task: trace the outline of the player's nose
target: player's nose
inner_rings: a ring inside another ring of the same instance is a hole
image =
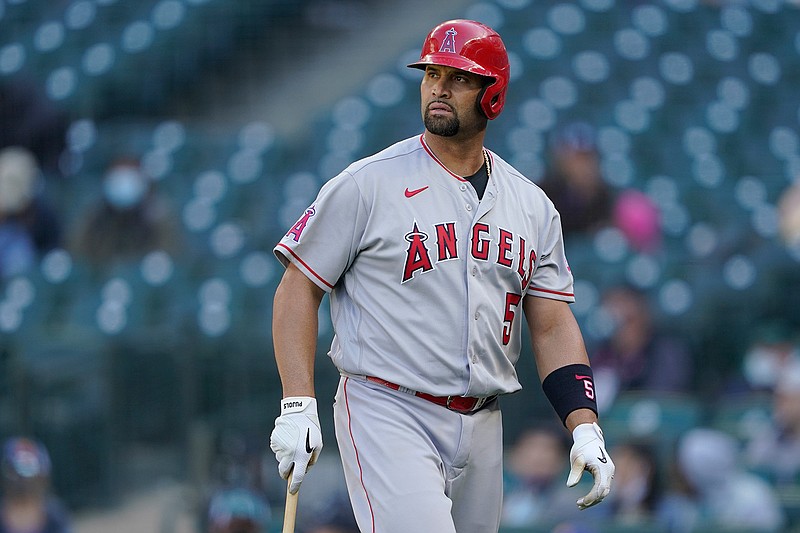
[[[449,87],[447,81],[443,77],[434,83],[431,89],[432,95],[436,97],[443,98],[447,98],[450,94]]]

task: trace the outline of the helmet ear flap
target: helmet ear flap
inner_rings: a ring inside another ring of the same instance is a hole
[[[496,89],[497,84],[497,80],[488,79],[479,93],[476,100],[476,104],[481,114],[488,119],[493,119],[499,114],[499,110],[495,111],[501,95]]]
[[[478,95],[476,99],[476,106],[482,115],[488,118],[488,115],[486,111],[486,104],[484,101],[488,89],[491,83],[486,83],[481,90]]]
[[[499,80],[496,79],[485,85],[480,93],[479,100],[479,106],[484,116],[491,120],[497,117],[500,113],[504,106],[505,100],[505,91],[504,84]]]

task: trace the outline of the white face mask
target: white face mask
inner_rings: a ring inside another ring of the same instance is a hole
[[[746,353],[743,364],[743,373],[749,383],[755,387],[761,388],[774,386],[778,379],[781,371],[779,357],[774,350],[772,350],[767,347],[758,345],[753,347]]]
[[[104,180],[103,189],[106,200],[114,207],[120,209],[128,209],[140,203],[144,196],[147,190],[146,178],[137,170],[131,167],[117,167],[110,170]]]
[[[3,150],[0,156],[0,214],[14,215],[25,209],[34,197],[35,183],[38,171],[34,158],[29,153],[14,147]]]

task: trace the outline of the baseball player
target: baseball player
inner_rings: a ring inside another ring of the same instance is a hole
[[[352,164],[322,187],[316,199],[274,249],[286,269],[274,298],[273,344],[284,395],[271,437],[280,475],[289,480],[289,492],[296,492],[322,448],[313,378],[320,301],[328,293],[335,333],[329,354],[341,375],[334,406],[335,430],[352,506],[361,532],[485,533],[498,530],[502,496],[502,426],[498,397],[521,389],[514,366],[520,354],[522,325],[527,323],[543,389],[574,440],[568,486],[576,485],[585,469],[594,477],[593,488],[576,502],[581,510],[599,502],[608,494],[614,471],[597,419],[593,380],[581,334],[568,304],[574,300],[572,276],[564,252],[559,213],[539,188],[483,145],[487,123],[502,113],[509,76],[508,56],[500,36],[483,23],[455,19],[436,26],[425,39],[419,61],[408,66],[423,70],[420,95],[424,132]]]

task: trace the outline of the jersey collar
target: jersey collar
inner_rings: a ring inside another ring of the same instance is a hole
[[[424,134],[421,134],[419,138],[422,145],[425,150],[432,159],[440,166],[451,176],[459,181],[464,182],[469,181],[463,177],[456,174],[449,170],[439,159],[426,143],[424,138]],[[495,163],[494,161],[493,154],[489,151],[483,148],[484,152],[488,155],[490,162],[490,167],[494,170]]]

